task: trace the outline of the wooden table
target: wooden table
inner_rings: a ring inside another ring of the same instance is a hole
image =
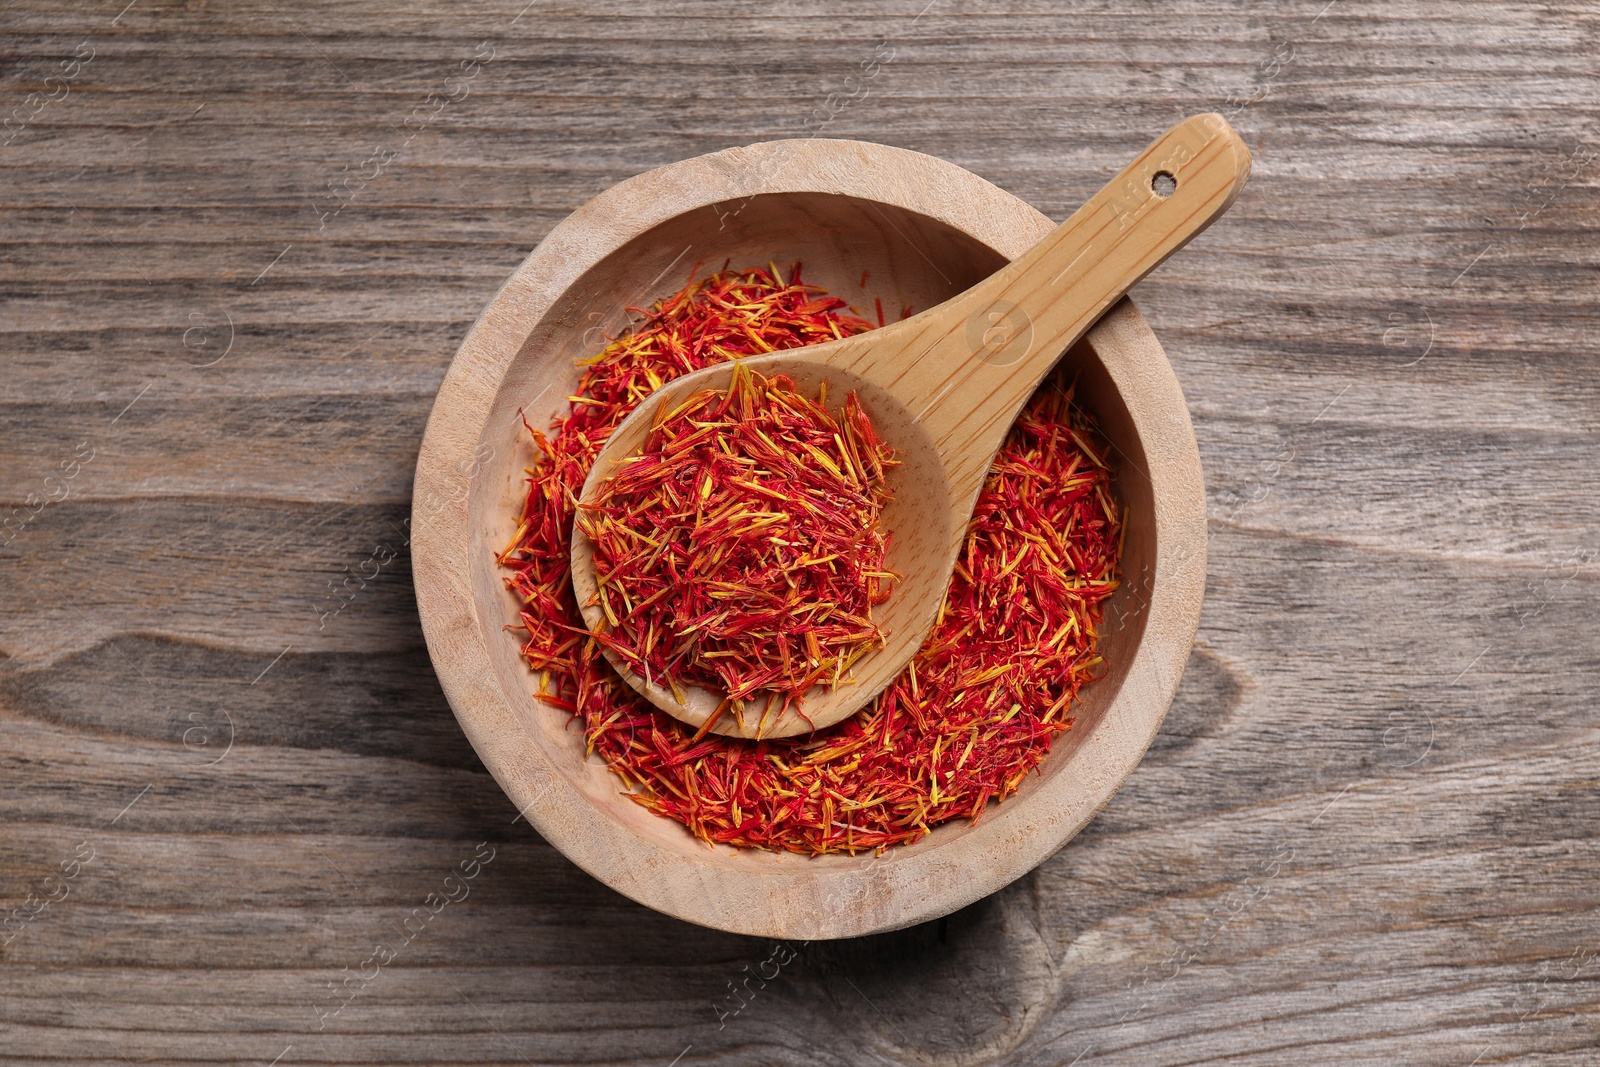
[[[0,905],[0,1060],[8,1063],[1245,1064],[1585,1064],[1600,1061],[1600,683],[1596,192],[1599,19],[1587,5],[1329,3],[1073,4],[730,5],[684,0],[580,9],[539,0],[496,5],[32,3],[4,12],[0,412]],[[434,391],[464,330],[520,258],[568,211],[627,174],[729,145],[809,133],[884,141],[953,159],[1059,218],[1180,114],[1209,109],[1229,114],[1257,153],[1254,180],[1228,218],[1136,291],[1187,391],[1207,472],[1212,534],[1206,617],[1176,705],[1142,767],[1088,831],[1027,878],[945,921],[856,942],[781,946],[689,927],[597,885],[527,829],[475,759],[437,689],[417,624],[405,543],[412,464]]]

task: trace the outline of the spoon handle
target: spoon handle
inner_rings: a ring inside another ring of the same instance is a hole
[[[990,436],[996,448],[1015,413],[1064,351],[1077,341],[1136,283],[1219,217],[1235,199],[1250,173],[1250,154],[1239,135],[1220,114],[1202,114],[1186,119],[1161,136],[1069,218],[1020,258],[941,308],[932,310],[949,326],[906,369],[918,378],[924,398],[912,407],[935,443],[954,462],[947,472],[956,491],[975,488],[992,460],[994,448],[978,448]]]

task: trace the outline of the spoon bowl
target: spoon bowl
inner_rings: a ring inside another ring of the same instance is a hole
[[[1183,121],[1160,137],[1068,219],[1018,259],[959,294],[905,321],[841,340],[742,360],[744,366],[769,378],[786,374],[803,394],[814,396],[825,382],[834,397],[855,391],[878,436],[900,452],[900,465],[889,474],[893,496],[879,519],[891,539],[886,565],[901,577],[888,600],[873,611],[885,643],[863,655],[840,686],[813,685],[797,707],[775,714],[721,715],[725,694],[692,684],[673,688],[643,676],[608,648],[604,655],[622,677],[655,706],[698,728],[733,736],[782,738],[829,726],[855,713],[896,678],[928,637],[964,540],[966,526],[990,466],[1017,413],[1065,349],[1080,339],[1127,290],[1226,211],[1247,180],[1251,155],[1223,116],[1205,113]],[[641,403],[608,439],[585,481],[580,501],[590,504],[616,469],[640,451],[658,413],[698,391],[728,387],[734,365],[721,363],[672,380]],[[593,545],[577,527],[572,534],[572,580],[579,608],[589,629],[603,633],[609,624],[599,604]]]
[[[952,568],[942,562],[962,532],[946,499],[951,491],[937,446],[924,424],[876,380],[828,361],[833,343],[796,349],[741,361],[744,367],[766,376],[788,374],[801,394],[815,397],[825,382],[830,400],[855,391],[878,436],[896,447],[898,464],[886,474],[892,493],[880,517],[881,526],[893,532],[884,565],[901,577],[887,601],[875,607],[872,616],[885,636],[885,645],[866,654],[838,688],[815,686],[806,693],[802,709],[775,710],[762,722],[757,718],[762,701],[755,701],[747,718],[723,713],[709,730],[733,736],[789,737],[840,721],[883,691],[926,639]],[[698,728],[718,713],[724,695],[704,686],[682,685],[683,701],[667,687],[645,679],[608,650],[607,661],[639,692],[659,708]],[[652,425],[648,414],[663,409],[653,405],[644,417],[630,417],[614,431],[585,484],[583,499],[591,499],[608,475],[643,447]],[[574,590],[586,622],[592,630],[606,623],[597,601],[593,543],[574,525],[572,548]],[[699,390],[728,388],[735,365],[725,362],[667,382],[651,398],[671,407]]]

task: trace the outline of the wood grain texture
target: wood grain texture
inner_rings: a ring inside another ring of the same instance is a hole
[[[1593,463],[1599,434],[1596,12],[1581,3],[1015,3],[784,6],[683,2],[595,6],[191,4],[12,4],[0,23],[0,116],[22,114],[0,139],[0,495],[0,732],[0,898],[6,912],[67,887],[0,950],[0,1062],[364,1063],[1185,1064],[1593,1064],[1600,1025],[1600,587]],[[1163,734],[1113,802],[1076,840],[1026,879],[940,922],[860,941],[786,948],[691,927],[628,902],[581,873],[525,828],[458,734],[421,648],[403,527],[421,426],[452,351],[491,294],[541,236],[576,206],[631,173],[732,145],[809,133],[883,141],[959,162],[1060,220],[1166,124],[1211,108],[1229,116],[1255,155],[1252,182],[1226,220],[1135,291],[1188,395],[1209,485],[1209,581],[1199,640]],[[448,872],[478,862],[468,897],[429,912]],[[396,954],[373,974],[376,943]]]

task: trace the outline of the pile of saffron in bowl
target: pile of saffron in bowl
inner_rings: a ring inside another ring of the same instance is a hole
[[[1104,667],[1097,650],[1105,602],[1117,588],[1122,519],[1112,499],[1107,447],[1073,400],[1071,382],[1053,374],[1026,404],[991,467],[934,630],[907,670],[862,712],[833,726],[792,738],[753,740],[700,732],[652,706],[615,674],[578,612],[569,575],[573,504],[606,437],[638,403],[669,379],[715,363],[832,340],[872,329],[840,299],[802,282],[797,264],[786,279],[774,267],[716,272],[653,304],[637,327],[584,362],[578,390],[548,433],[528,427],[541,453],[529,470],[529,490],[516,533],[499,558],[522,605],[523,654],[540,679],[538,699],[574,717],[588,746],[622,781],[630,798],[709,842],[810,854],[878,850],[919,839],[941,822],[979,817],[989,803],[1011,796],[1046,757],[1056,736],[1072,727],[1072,703]]]

